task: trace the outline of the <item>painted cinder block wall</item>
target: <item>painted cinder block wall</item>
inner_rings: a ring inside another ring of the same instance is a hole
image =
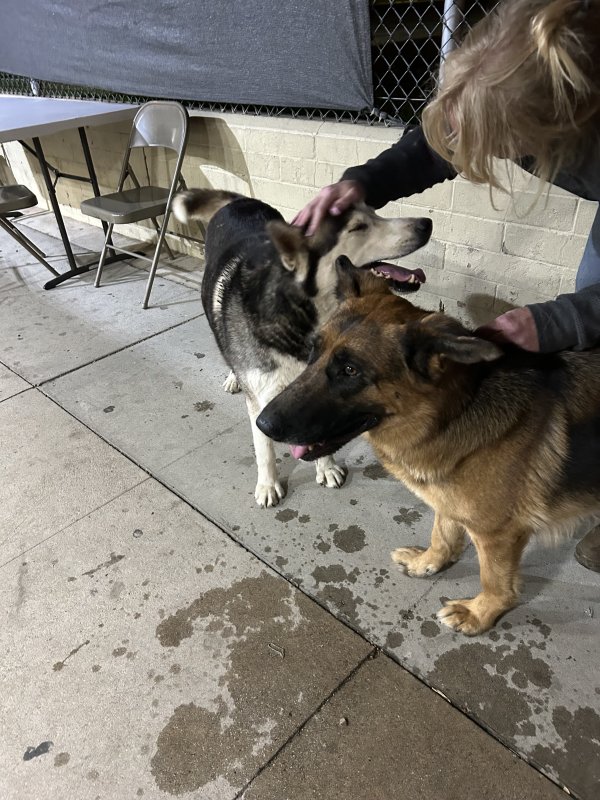
[[[530,213],[526,214],[538,194],[537,181],[514,169],[515,202],[496,192],[492,204],[487,187],[476,187],[459,178],[388,206],[380,212],[385,215],[431,216],[435,234],[427,247],[404,261],[425,268],[428,283],[418,294],[418,304],[435,309],[442,303],[446,311],[477,325],[516,305],[545,300],[573,290],[575,275],[597,205],[555,188],[543,193]],[[229,188],[261,199],[277,207],[288,221],[323,186],[338,179],[346,167],[366,161],[397,140],[401,130],[362,125],[228,114],[212,114],[192,117],[189,143],[184,165],[184,176],[188,186]],[[126,123],[89,129],[88,134],[102,192],[114,191],[130,129]],[[45,192],[36,161],[17,143],[4,144],[0,167],[7,178],[28,184],[43,201]],[[48,160],[65,171],[86,173],[77,130],[45,138],[44,144]],[[163,182],[169,178],[175,160],[158,151],[135,152],[133,165],[140,179]],[[64,215],[94,223],[79,211],[80,202],[91,194],[89,185],[62,179],[57,188]],[[169,239],[172,248],[202,257],[202,245],[188,239],[174,236]],[[154,235],[149,226],[121,226],[120,232],[147,239]],[[199,229],[183,229],[174,219],[170,227],[185,236],[200,237]]]

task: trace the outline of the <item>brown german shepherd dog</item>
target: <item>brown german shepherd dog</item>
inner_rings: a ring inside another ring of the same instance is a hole
[[[429,548],[402,547],[391,555],[412,577],[430,576],[460,558],[466,532],[475,544],[479,559],[482,591],[475,598],[447,601],[437,617],[451,628],[472,636],[487,630],[518,601],[520,557],[532,533],[564,534],[570,532],[578,519],[600,510],[600,351],[540,355],[498,345],[478,337],[446,314],[427,312],[390,293],[380,280],[351,268],[348,258],[337,259],[343,303],[319,333],[307,369],[262,411],[256,423],[271,438],[292,444],[294,456],[308,460],[323,457],[363,432],[385,468],[434,509],[435,519]]]

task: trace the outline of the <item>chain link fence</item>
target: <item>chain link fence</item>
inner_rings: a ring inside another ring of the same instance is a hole
[[[205,103],[181,100],[188,108],[266,116],[287,116],[312,119],[375,123],[391,125],[405,125],[418,121],[422,110],[434,90],[437,77],[445,56],[463,37],[468,29],[496,6],[498,0],[439,0],[421,2],[412,0],[370,0],[371,39],[374,91],[374,107],[357,112],[344,110],[309,108],[291,108],[220,103]],[[138,103],[154,98],[119,94],[99,89],[57,83],[0,73],[0,93]]]

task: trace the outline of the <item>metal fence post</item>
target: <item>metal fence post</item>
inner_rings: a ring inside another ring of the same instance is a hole
[[[440,71],[443,67],[443,64],[447,56],[457,45],[456,38],[456,34],[460,25],[464,18],[464,0],[445,0],[442,21],[442,34],[440,52]]]

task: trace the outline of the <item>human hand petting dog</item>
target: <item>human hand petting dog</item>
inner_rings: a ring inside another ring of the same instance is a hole
[[[321,221],[329,214],[337,216],[350,207],[364,200],[365,194],[363,187],[359,182],[350,180],[343,180],[334,184],[324,187],[313,200],[308,203],[296,216],[292,221],[292,224],[302,228],[306,227],[306,234],[310,236],[316,231]]]
[[[540,348],[537,330],[532,312],[526,306],[508,311],[486,325],[477,329],[476,333],[483,338],[500,343],[505,342],[512,343],[525,350],[538,353]]]

